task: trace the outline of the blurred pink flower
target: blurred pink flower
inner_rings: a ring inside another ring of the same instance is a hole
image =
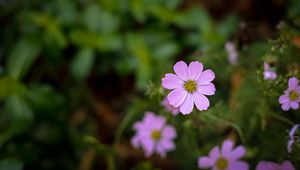
[[[273,70],[272,69],[268,63],[264,62],[264,73],[263,73],[265,81],[266,80],[273,80],[277,78],[277,73]]]
[[[220,150],[218,146],[216,146],[210,151],[209,156],[203,156],[199,158],[198,163],[199,168],[209,168],[212,170],[248,170],[250,166],[246,162],[239,160],[242,157],[246,154],[246,150],[245,149],[242,145],[238,146],[235,148],[233,148],[234,144],[231,140],[225,140],[222,145],[221,150]]]
[[[289,161],[285,161],[281,164],[279,164],[269,161],[260,161],[256,167],[256,170],[295,170],[295,169],[291,162]]]
[[[281,108],[283,109],[281,110],[287,111],[291,108],[295,110],[299,108],[300,96],[300,87],[298,83],[298,79],[294,77],[293,77],[289,79],[288,85],[288,89],[284,91],[284,94],[279,97],[279,103],[282,104]]]
[[[139,122],[134,123],[133,127],[136,132],[135,136],[131,139],[131,141],[132,145],[136,148],[142,147],[143,148],[145,152],[145,156],[147,157],[151,156],[154,152],[158,153],[160,156],[164,158],[166,156],[166,152],[170,151],[175,149],[175,145],[173,141],[176,136],[177,136],[175,128],[173,126],[166,124],[166,121],[164,117],[160,116],[156,116],[154,113],[150,112],[146,112],[144,117],[142,121],[137,121]]]
[[[289,134],[290,139],[289,140],[287,144],[287,149],[290,154],[292,151],[293,144],[298,141],[299,141],[298,137],[296,136],[296,132],[299,126],[299,124],[295,124],[290,131]]]
[[[163,107],[164,106],[166,110],[172,113],[173,116],[174,114],[174,116],[178,114],[179,112],[179,108],[177,107],[172,106],[169,102],[167,98],[168,97],[165,97],[162,103]]]
[[[170,104],[174,107],[179,107],[180,112],[185,115],[191,113],[195,104],[198,110],[202,111],[203,110],[207,110],[210,104],[208,98],[204,95],[211,95],[215,94],[215,85],[210,81],[214,81],[215,76],[214,72],[210,69],[203,71],[203,67],[202,63],[198,62],[199,61],[191,62],[188,67],[185,62],[179,61],[174,65],[173,69],[176,74],[169,73],[164,75],[166,76],[162,80],[162,86],[167,89],[172,90],[168,95],[167,98]]]
[[[227,41],[225,45],[225,48],[227,52],[228,56],[228,60],[230,64],[235,65],[237,64],[238,56],[238,55],[235,43],[231,42],[232,41]]]

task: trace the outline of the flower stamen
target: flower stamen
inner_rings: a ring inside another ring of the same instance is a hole
[[[228,166],[228,161],[225,159],[221,157],[222,158],[219,158],[216,162],[216,167],[221,170],[226,169]]]
[[[151,134],[151,138],[155,141],[157,141],[161,138],[161,134],[160,131],[156,130],[153,130]]]
[[[299,97],[299,95],[297,91],[294,90],[289,93],[290,100],[294,101],[298,99]]]
[[[192,80],[187,80],[189,81],[185,82],[184,87],[189,93],[192,93],[196,91],[197,89],[197,85],[196,81]]]

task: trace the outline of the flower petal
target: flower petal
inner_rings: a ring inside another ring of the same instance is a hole
[[[235,160],[239,159],[245,155],[246,154],[246,150],[243,146],[239,146],[237,147],[231,151],[230,155],[230,159],[234,159]]]
[[[215,161],[209,157],[205,156],[201,157],[198,159],[198,167],[201,168],[209,168],[213,166]]]
[[[257,170],[272,170],[281,169],[279,164],[269,161],[261,161],[257,164],[256,169]]]
[[[295,89],[298,85],[298,79],[294,77],[293,77],[289,79],[288,83],[289,89]]]
[[[153,140],[149,139],[143,139],[142,144],[143,142],[143,147],[145,151],[145,156],[148,157],[152,155],[154,151],[155,147],[155,144]]]
[[[234,145],[233,141],[229,140],[225,140],[222,145],[221,150],[222,155],[226,156],[228,159],[231,153],[231,149],[232,150]]]
[[[191,113],[193,109],[194,105],[193,95],[189,93],[190,94],[187,94],[186,98],[180,107],[180,112],[185,115]]]
[[[198,86],[197,89],[198,92],[205,95],[214,95],[216,90],[215,87],[215,85],[211,83],[207,83],[209,84],[203,84]]]
[[[281,110],[288,111],[290,108],[290,102],[285,102],[287,103],[283,103],[281,107],[283,109]]]
[[[295,133],[299,126],[299,124],[295,124],[295,126],[294,124],[289,133],[289,137],[294,138]]]
[[[279,98],[279,103],[281,104],[285,103],[289,101],[289,96],[285,94],[283,96],[282,94]]]
[[[248,163],[247,163],[243,161],[231,161],[229,165],[229,166],[228,170],[248,170],[249,168],[249,167]]]
[[[170,125],[166,125],[162,131],[162,136],[167,139],[172,139],[176,137],[177,135],[176,131],[174,127]]]
[[[178,88],[183,87],[184,81],[176,75],[175,74],[167,73],[169,74],[165,74],[165,76],[162,80],[162,86],[167,89],[172,90]]]
[[[187,92],[183,89],[176,89],[172,91],[168,94],[167,98],[170,104],[175,107],[179,107],[185,100],[187,95]]]
[[[189,65],[188,72],[189,70],[189,79],[196,80],[197,80],[199,76],[203,70],[203,66],[202,63],[201,63],[197,61],[193,61],[195,62],[191,62]]]
[[[182,61],[180,61],[176,63],[173,68],[175,73],[182,79],[186,81],[188,78],[188,67],[186,63]]]
[[[194,93],[193,94],[193,99],[198,110],[200,111],[207,110],[210,104],[210,103],[207,97],[206,97],[202,94],[198,93],[200,92],[196,92]]]
[[[287,145],[287,149],[288,153],[291,153],[292,151],[292,147],[294,143],[294,140],[289,140]]]
[[[214,159],[214,160],[218,159],[218,158],[220,155],[220,151],[218,146],[216,146],[210,151],[209,156],[209,157]]]
[[[212,70],[208,69],[209,70],[206,70],[202,72],[197,80],[198,85],[210,83],[213,79],[214,81],[215,75],[215,74]]]
[[[286,170],[295,170],[294,166],[293,165],[290,161],[284,161],[281,165],[281,169]]]
[[[294,101],[291,101],[290,103],[290,107],[295,110],[299,108],[299,103]]]

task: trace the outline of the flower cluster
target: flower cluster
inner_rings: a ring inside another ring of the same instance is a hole
[[[162,80],[162,86],[171,91],[163,100],[161,104],[164,106],[166,111],[171,112],[174,117],[180,112],[184,115],[189,114],[193,111],[194,104],[199,111],[207,110],[210,105],[210,103],[206,95],[214,95],[216,90],[215,86],[212,82],[215,78],[215,74],[211,69],[205,70],[203,68],[203,64],[197,61],[192,62],[188,65],[182,61],[178,61],[173,68],[175,74],[168,72]],[[158,153],[161,157],[165,157],[166,153],[175,149],[175,145],[174,140],[177,135],[175,128],[171,125],[167,124],[166,120],[163,116],[156,115],[152,112],[146,112],[143,120],[134,123],[133,127],[136,132],[135,136],[131,140],[132,145],[136,148],[142,147],[144,149],[146,158],[154,153]],[[241,145],[234,147],[234,142],[230,140],[225,140],[220,148],[217,146],[213,147],[208,156],[201,156],[198,160],[198,168],[208,168],[214,170],[248,170],[249,166],[247,162],[240,160],[246,155],[246,151],[245,147]],[[279,97],[279,103],[282,105],[281,108],[286,111],[290,109],[298,109],[300,100],[300,88],[297,78],[293,77],[288,80],[288,88],[285,90],[283,95]],[[268,161],[261,161],[256,165],[256,170],[296,170],[291,163],[292,162],[286,161],[281,164]],[[287,148],[288,152],[291,153],[294,143],[300,141],[296,134],[299,124],[295,124],[292,128],[289,133],[290,140],[288,141]],[[275,71],[271,69],[268,63],[264,63],[264,80],[273,80],[277,78],[277,75]],[[227,43],[225,48],[230,51],[233,58],[237,56],[234,52],[235,47],[231,44]]]
[[[230,64],[235,65],[237,64],[238,57],[238,53],[236,48],[236,44],[234,42],[228,41],[227,43],[226,41],[225,48],[226,49],[228,56],[228,60]]]

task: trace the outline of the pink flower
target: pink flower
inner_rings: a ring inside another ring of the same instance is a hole
[[[298,84],[298,79],[294,77],[293,77],[289,79],[288,85],[288,89],[284,91],[284,94],[279,97],[279,103],[283,105],[281,106],[282,110],[287,111],[291,108],[295,110],[299,108],[300,96],[300,86]]]
[[[245,148],[241,145],[235,148],[233,148],[234,144],[231,140],[225,140],[222,145],[221,151],[218,146],[216,146],[210,151],[209,156],[203,156],[199,158],[198,163],[199,168],[209,168],[212,170],[247,170],[249,169],[249,165],[245,162],[240,160],[239,159],[244,156],[246,152]]]
[[[266,80],[273,80],[277,78],[277,73],[272,69],[268,63],[264,62],[264,73],[263,73],[265,81]]]
[[[143,148],[145,152],[145,156],[147,157],[151,156],[154,152],[159,153],[161,157],[165,157],[167,152],[175,149],[175,145],[173,141],[176,136],[177,135],[174,127],[170,125],[166,124],[166,121],[164,117],[160,116],[156,116],[154,113],[150,112],[146,112],[144,117],[142,121],[137,121],[139,122],[134,123],[133,127],[136,132],[135,136],[131,139],[131,141],[132,145],[136,148],[142,147]]]
[[[295,169],[291,162],[289,161],[285,161],[281,164],[279,164],[269,161],[260,161],[258,165],[256,166],[256,170],[295,170]]]
[[[179,108],[177,108],[171,105],[167,99],[167,97],[165,97],[162,103],[162,104],[165,108],[165,109],[173,114],[171,115],[175,115],[174,116],[178,114],[179,112]]]
[[[225,45],[225,48],[227,52],[228,56],[228,60],[230,64],[235,65],[237,64],[238,56],[238,55],[235,43],[231,42],[232,41],[227,41]]]
[[[162,86],[167,89],[172,90],[168,95],[167,98],[170,104],[174,107],[179,107],[180,112],[185,115],[191,113],[195,104],[198,110],[202,111],[203,110],[207,110],[210,104],[208,98],[204,95],[211,95],[215,94],[215,85],[210,81],[214,81],[215,76],[214,72],[210,69],[203,71],[203,67],[202,63],[198,62],[199,61],[191,62],[188,67],[185,62],[179,61],[174,65],[173,69],[176,74],[169,73],[164,75],[166,76],[162,80]]]
[[[292,148],[295,142],[299,141],[299,139],[297,135],[296,136],[296,132],[299,126],[299,124],[295,124],[292,128],[289,133],[290,140],[288,142],[287,147],[288,153],[291,153],[292,152]]]

